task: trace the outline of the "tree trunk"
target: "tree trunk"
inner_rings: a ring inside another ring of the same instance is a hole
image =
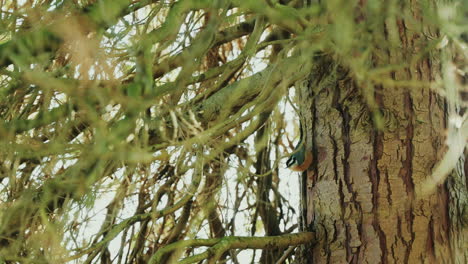
[[[374,52],[368,60],[371,69],[391,65],[407,65],[396,70],[388,71],[377,80],[371,80],[357,76],[351,65],[342,62],[337,66],[337,60],[322,56],[317,61],[317,69],[310,75],[309,82],[298,86],[302,122],[304,127],[306,146],[314,151],[315,163],[302,176],[302,229],[317,232],[318,243],[305,247],[302,253],[302,263],[468,263],[467,229],[463,227],[463,204],[456,201],[457,197],[463,197],[466,204],[466,180],[461,162],[457,177],[450,176],[449,183],[439,186],[436,191],[421,199],[416,197],[416,189],[429,176],[444,153],[445,145],[444,132],[446,123],[445,100],[423,85],[411,87],[402,85],[400,81],[413,81],[426,84],[436,79],[440,71],[440,63],[427,53],[417,60],[409,61],[427,45],[427,36],[407,29],[411,26],[400,20],[383,22],[382,34],[389,45]]]

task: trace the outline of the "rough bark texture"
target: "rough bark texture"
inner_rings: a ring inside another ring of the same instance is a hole
[[[464,175],[451,181],[459,184],[441,185],[435,193],[423,199],[415,199],[415,188],[431,174],[432,170],[444,152],[444,133],[445,125],[444,100],[426,88],[417,88],[391,84],[375,85],[373,90],[365,88],[367,83],[352,76],[342,67],[337,66],[336,60],[322,58],[317,61],[319,70],[310,75],[310,82],[299,87],[300,108],[306,133],[306,146],[312,149],[317,158],[315,164],[302,176],[305,192],[302,202],[304,207],[302,219],[304,229],[317,232],[319,243],[305,249],[304,263],[467,263],[467,233],[461,222],[463,212],[456,200],[459,195],[455,192],[466,193],[466,182],[462,181]],[[385,31],[388,42],[396,42],[401,49],[388,49],[380,54],[373,54],[372,66],[395,65],[420,52],[424,37],[410,30],[404,21],[385,21]],[[433,81],[440,67],[429,56],[400,70],[391,71],[386,77],[395,81],[408,80]]]
[[[449,221],[447,211],[448,195],[445,187],[440,187],[437,192],[425,200],[414,202],[416,185],[430,175],[442,148],[444,124],[443,119],[443,109],[438,98],[426,90],[415,91],[390,87],[382,87],[380,105],[384,114],[386,127],[384,132],[376,132],[369,112],[351,79],[340,80],[336,86],[330,86],[320,92],[313,103],[308,120],[312,121],[314,133],[312,140],[317,143],[314,148],[316,155],[324,155],[325,159],[313,169],[307,172],[307,211],[306,222],[323,235],[322,243],[313,248],[314,263],[362,262],[377,263],[382,262],[415,263],[424,260],[432,264],[435,260],[451,263],[449,245]],[[318,153],[319,149],[325,149],[326,153]]]

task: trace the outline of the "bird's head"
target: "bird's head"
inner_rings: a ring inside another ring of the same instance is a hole
[[[298,149],[296,149],[296,150],[288,159],[286,163],[287,168],[288,168],[294,171],[299,171],[301,172],[307,170],[311,164],[313,159],[312,154],[310,151],[306,151],[304,146],[303,145]]]

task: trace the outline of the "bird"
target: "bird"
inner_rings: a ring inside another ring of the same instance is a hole
[[[291,169],[291,170],[299,172],[303,172],[309,168],[312,163],[313,159],[313,156],[311,151],[307,151],[304,144],[301,144],[302,139],[296,147],[296,149],[293,153],[288,159],[286,163],[287,168]]]

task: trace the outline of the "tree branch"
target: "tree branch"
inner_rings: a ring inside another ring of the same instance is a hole
[[[311,232],[303,232],[299,233],[278,236],[260,237],[252,237],[230,236],[212,239],[200,239],[184,240],[173,243],[157,251],[151,258],[149,262],[151,264],[160,263],[161,257],[169,252],[187,247],[192,247],[209,246],[210,248],[205,252],[183,259],[178,263],[187,264],[197,262],[211,257],[210,263],[214,263],[225,251],[233,249],[269,249],[300,245],[301,244],[310,243],[315,241],[315,235]]]

